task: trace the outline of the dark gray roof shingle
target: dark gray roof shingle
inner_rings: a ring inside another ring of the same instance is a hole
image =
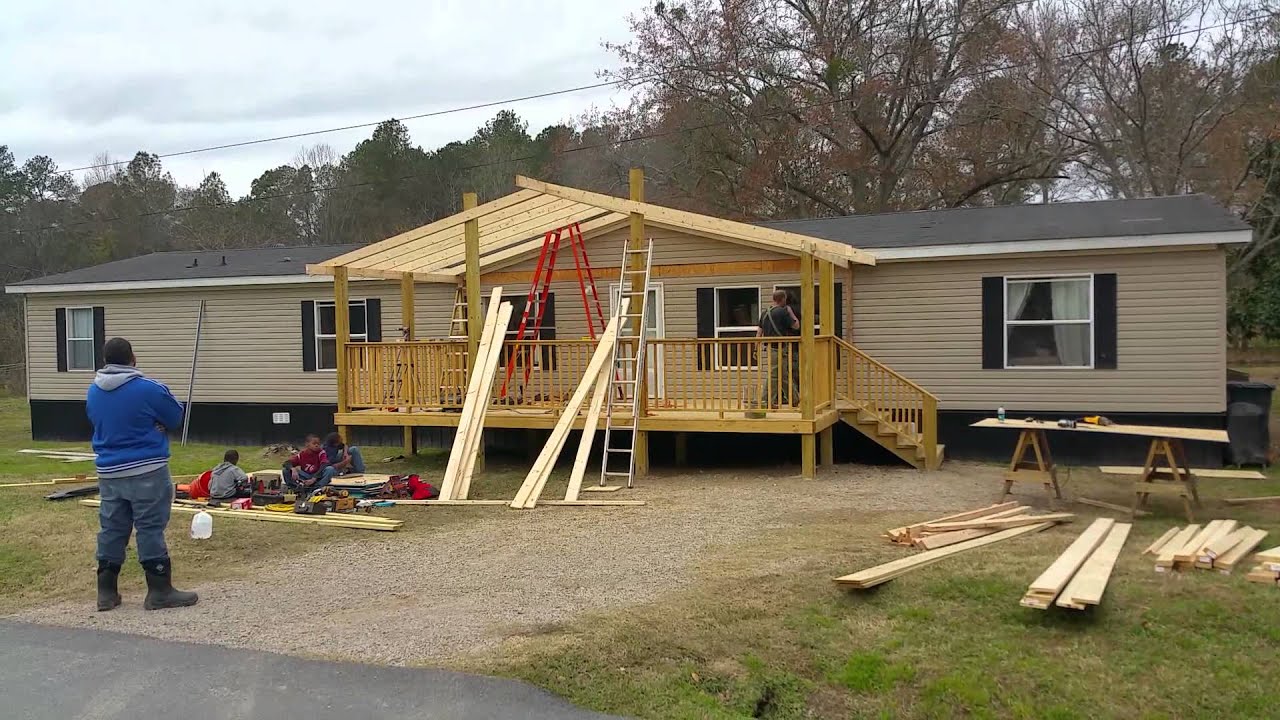
[[[950,209],[769,222],[760,224],[787,231],[844,243],[863,249],[879,249],[1058,239],[1156,235],[1222,231],[1249,230],[1249,225],[1205,194],[1114,200]]]
[[[153,253],[17,283],[13,286],[31,286],[115,282],[301,275],[308,263],[319,263],[355,249],[360,245],[278,247],[207,251],[178,251]]]

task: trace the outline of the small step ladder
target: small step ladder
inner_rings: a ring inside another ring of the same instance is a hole
[[[609,478],[625,477],[628,489],[634,486],[635,448],[641,403],[639,379],[645,376],[648,297],[653,245],[651,238],[643,248],[632,248],[628,239],[624,245],[616,313],[621,318],[613,351],[611,388],[608,396],[605,414],[606,422],[600,480],[603,487]],[[614,409],[625,405],[630,398],[630,415],[625,418],[615,417]],[[630,299],[626,313],[620,313],[624,301]],[[624,431],[626,441],[616,436],[614,431]]]

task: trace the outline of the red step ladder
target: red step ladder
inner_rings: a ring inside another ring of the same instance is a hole
[[[515,340],[519,341],[531,337],[539,340],[545,312],[549,288],[553,280],[557,258],[562,242],[566,235],[573,257],[590,338],[594,341],[597,337],[597,322],[599,332],[603,332],[606,324],[606,318],[600,299],[579,223],[575,223],[546,232],[518,328]],[[516,368],[518,352],[508,353],[506,374],[499,396],[506,399]],[[527,385],[532,369],[532,360],[525,357],[522,388]],[[533,319],[532,330],[529,323],[531,315]]]

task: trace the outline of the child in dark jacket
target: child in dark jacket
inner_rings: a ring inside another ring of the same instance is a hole
[[[342,436],[334,431],[327,436],[323,448],[329,465],[334,468],[336,475],[361,474],[365,472],[365,462],[358,447],[345,445]]]
[[[336,472],[328,463],[328,459],[321,445],[320,438],[315,434],[307,434],[304,448],[283,464],[282,478],[286,486],[296,491],[311,491],[325,486],[330,483]]]

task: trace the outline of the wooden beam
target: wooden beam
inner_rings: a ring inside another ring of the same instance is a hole
[[[1000,529],[1044,522],[1067,522],[1073,520],[1075,516],[1071,513],[1053,513],[1040,515],[1028,515],[998,518],[981,518],[972,520],[930,524],[925,526],[924,530],[930,532],[948,532],[958,530],[985,528],[993,528]]]
[[[676,432],[674,439],[674,462],[677,467],[687,467],[688,463],[688,432]]]
[[[511,503],[511,507],[517,509],[534,507],[543,488],[564,445],[568,433],[572,426],[587,395],[594,387],[599,374],[610,360],[617,337],[619,316],[626,313],[629,301],[624,297],[619,304],[619,313],[611,318],[583,374],[583,378],[563,409],[546,443]]]
[[[850,261],[875,265],[874,255],[837,242],[815,239],[811,237],[673,209],[645,203],[639,203],[610,196],[551,184],[517,175],[516,186],[583,202],[620,213],[640,212],[651,220],[685,229],[722,234],[746,243],[803,252],[802,243],[814,243],[813,248],[831,257],[834,262],[844,264]]]
[[[401,273],[401,325],[405,330],[403,337],[406,341],[413,341],[416,337],[415,327],[416,323],[415,312],[415,287],[412,273]]]
[[[1094,551],[1115,525],[1114,519],[1101,518],[1096,520],[1038,577],[1030,585],[1028,591],[1021,602],[1024,606],[1044,609],[1051,605],[1079,568]]]
[[[802,419],[809,420],[814,419],[815,409],[815,397],[813,380],[815,363],[814,322],[815,318],[813,260],[810,255],[802,255],[800,259],[800,297],[801,311],[799,320],[800,324],[800,376],[799,380],[800,392],[800,407]]]
[[[819,277],[819,311],[818,316],[821,324],[819,334],[826,336],[834,335],[836,309],[835,304],[834,280],[835,268],[833,264],[821,259],[818,263]]]
[[[796,246],[775,246],[747,240],[727,233],[685,226],[667,221],[647,215],[647,225],[654,228],[705,238],[725,243],[762,249],[782,255],[797,257],[804,253]],[[810,251],[815,259],[824,259],[842,267],[850,263],[850,259],[839,253],[813,246]]]
[[[818,434],[819,438],[820,465],[825,468],[829,468],[834,466],[834,425],[821,430]]]
[[[745,275],[776,273],[798,273],[800,265],[798,258],[781,259],[662,265],[656,265],[651,268],[651,277],[656,278],[699,278],[708,276]],[[534,273],[530,270],[486,272],[482,275],[482,282],[529,283]],[[616,267],[604,267],[596,268],[593,263],[593,274],[597,281],[618,279],[621,270]],[[577,282],[577,272],[572,269],[561,269],[554,272],[552,278],[553,282]],[[543,243],[539,239],[538,248]]]
[[[545,239],[540,235],[520,243],[503,248],[482,247],[482,269],[486,272],[494,272],[534,256],[541,248]],[[628,222],[628,217],[614,213],[610,213],[579,224],[583,241],[614,231]],[[452,264],[441,268],[436,272],[460,274],[466,270],[464,265]],[[568,279],[577,279],[576,271],[560,270],[553,275],[553,280]],[[513,280],[523,276],[527,282],[532,272],[513,273]]]
[[[1201,525],[1193,524],[1183,528],[1172,538],[1167,541],[1159,550],[1155,564],[1158,570],[1173,567],[1175,554],[1200,531]]]
[[[346,267],[337,267],[334,273],[334,293],[336,364],[336,386],[338,398],[338,413],[349,411],[348,382],[346,348],[350,341],[349,295],[348,272]]]
[[[1268,534],[1266,530],[1257,529],[1248,534],[1235,546],[1222,555],[1214,559],[1214,568],[1224,572],[1229,572],[1256,548]],[[1266,551],[1257,555],[1255,559],[1265,562],[1270,562],[1269,556],[1272,551]]]
[[[510,304],[501,302],[502,287],[498,286],[492,294],[476,352],[471,356],[479,361],[471,367],[468,379],[468,385],[454,440],[446,469],[442,477],[440,497],[444,499],[463,499],[458,492],[467,464],[467,455],[474,450],[473,435],[480,420],[482,408],[488,404],[492,383],[492,371],[486,384],[485,372],[490,366],[491,357],[496,354],[492,350],[492,342],[497,331],[499,319],[505,306],[506,314],[510,316]],[[491,363],[496,369],[496,359]]]
[[[1106,537],[1075,574],[1057,599],[1056,604],[1061,607],[1079,609],[1099,604],[1120,553],[1132,528],[1132,524],[1115,524]]]
[[[505,337],[505,331],[514,312],[514,308],[511,303],[502,303],[487,345],[482,346],[481,384],[478,396],[479,405],[467,449],[463,456],[463,465],[455,498],[467,499],[472,479],[478,467],[482,468],[484,451],[483,434],[486,421],[491,404],[490,399]],[[500,294],[501,286],[494,288]]]
[[[813,479],[816,475],[816,434],[805,434],[801,436],[801,476],[806,479]],[[806,381],[802,380],[802,384]]]
[[[937,562],[951,556],[1024,535],[1040,531],[1050,527],[1054,523],[1043,523],[1005,530],[982,537],[952,545],[947,547],[916,554],[835,579],[837,584],[858,589],[870,588],[888,581],[914,570]]]
[[[1168,530],[1144,550],[1142,554],[1158,554],[1167,543],[1180,532],[1181,527],[1173,527]]]
[[[566,501],[577,500],[581,489],[604,402],[608,395],[612,377],[612,368],[606,366],[600,371],[591,400],[584,425],[565,497]]]
[[[280,513],[263,510],[231,510],[212,508],[175,503],[172,507],[172,512],[194,514],[203,511],[213,516],[258,521],[316,525],[380,531],[396,531],[403,525],[403,521],[375,516],[363,516],[342,514],[324,515],[301,515],[290,513]],[[101,504],[99,499],[80,500],[80,504],[90,507],[97,507]]]
[[[948,522],[968,520],[988,516],[999,512],[1021,507],[1016,501],[1009,501],[982,508],[954,514],[889,530],[887,534],[891,540],[900,541],[911,537],[914,531],[922,530],[926,525]]]
[[[1255,503],[1259,503],[1280,502],[1280,495],[1272,496],[1260,496],[1250,497],[1228,498],[1223,501],[1228,504],[1235,505],[1239,505]]]
[[[1075,502],[1086,505],[1111,510],[1128,514],[1132,513],[1136,517],[1140,517],[1150,515],[1150,512],[1142,510],[1134,510],[1129,507],[1084,497],[1078,497]]]

